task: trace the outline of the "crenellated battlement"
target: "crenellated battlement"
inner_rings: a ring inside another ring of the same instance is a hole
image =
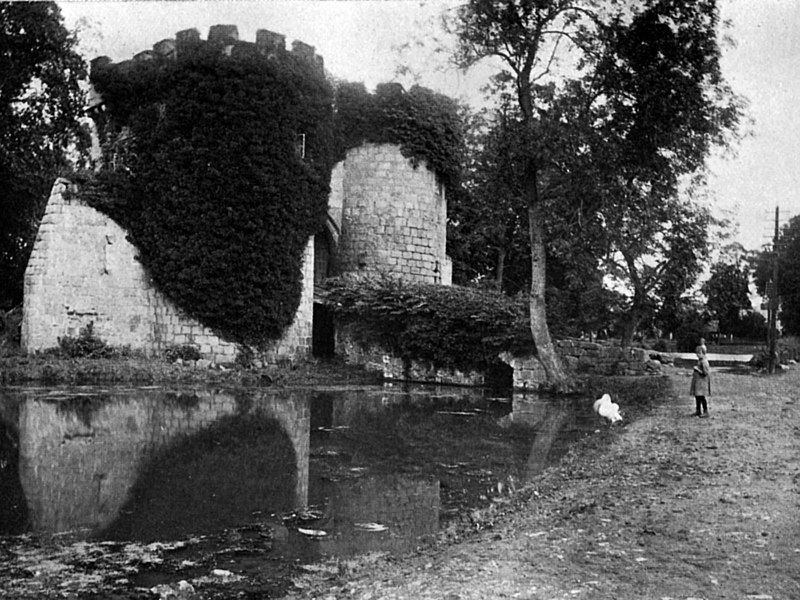
[[[322,56],[316,54],[315,47],[298,40],[292,41],[291,50],[287,51],[285,35],[264,29],[257,30],[255,42],[240,41],[237,25],[218,24],[210,27],[206,41],[202,39],[198,30],[194,28],[176,32],[175,37],[164,39],[155,43],[152,48],[137,53],[129,60],[115,63],[107,56],[100,56],[89,62],[92,70],[113,65],[118,68],[124,69],[134,63],[148,61],[171,61],[204,45],[218,48],[220,52],[230,56],[262,55],[271,58],[275,58],[287,52],[304,60],[318,68],[320,73],[324,73],[324,61]]]

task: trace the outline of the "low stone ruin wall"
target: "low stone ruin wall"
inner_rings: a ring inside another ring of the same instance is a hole
[[[486,374],[474,371],[466,372],[437,368],[427,361],[404,361],[378,345],[367,346],[355,340],[346,327],[338,327],[336,344],[337,352],[349,363],[363,366],[369,370],[381,372],[385,379],[458,385],[482,386],[486,381]],[[640,348],[624,348],[579,340],[556,340],[555,345],[566,369],[575,374],[615,375],[632,376],[657,375],[661,373],[661,361],[650,357],[659,354]],[[544,369],[535,355],[517,356],[504,352],[498,358],[513,369],[513,388],[522,390],[526,389],[535,390],[546,381]]]
[[[348,364],[362,366],[370,371],[382,373],[383,377],[388,380],[404,381],[472,386],[483,386],[485,378],[484,374],[476,371],[463,372],[458,370],[438,368],[428,361],[418,360],[407,361],[393,355],[384,348],[376,344],[368,345],[357,342],[346,327],[337,327],[336,336],[336,354],[343,356]]]
[[[555,341],[556,349],[566,369],[575,374],[617,375],[628,376],[656,375],[661,373],[661,362],[651,357],[659,354],[642,348],[624,348],[580,340],[565,339]],[[545,381],[544,370],[536,356],[513,356],[505,352],[500,358],[514,369],[514,387],[520,389],[535,389]]]

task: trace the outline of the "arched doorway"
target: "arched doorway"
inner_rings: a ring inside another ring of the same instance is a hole
[[[329,216],[325,228],[314,236],[314,274],[315,296],[312,326],[312,355],[319,358],[329,358],[335,355],[335,329],[332,311],[328,307],[318,300],[317,288],[326,278],[335,274],[335,261],[338,238],[338,228],[333,220]]]

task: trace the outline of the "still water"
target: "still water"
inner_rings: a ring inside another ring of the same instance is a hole
[[[599,426],[588,398],[555,399],[527,396],[491,395],[484,390],[425,386],[386,386],[382,387],[287,390],[137,387],[133,388],[0,388],[0,535],[29,533],[104,540],[166,541],[217,535],[230,530],[255,539],[269,539],[271,557],[277,560],[383,551],[398,552],[412,549],[462,514],[514,489],[558,459],[575,439]]]

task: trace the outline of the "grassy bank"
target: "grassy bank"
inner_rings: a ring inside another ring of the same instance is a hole
[[[311,361],[301,364],[265,367],[261,368],[209,366],[204,364],[171,362],[158,358],[125,357],[111,358],[71,358],[55,356],[15,356],[0,357],[0,385],[106,385],[115,384],[146,385],[163,383],[206,384],[259,386],[284,385],[353,384],[372,384],[380,382],[380,376],[337,360]]]
[[[738,597],[768,600],[800,598],[800,521],[797,517],[800,488],[800,398],[800,369],[770,377],[717,370],[708,419],[693,418],[693,400],[687,395],[689,371],[672,369],[673,394],[667,401],[623,426],[606,429],[576,445],[558,466],[546,472],[477,535],[457,544],[399,561],[379,559],[353,561],[344,569],[317,570],[296,583],[298,589],[287,598],[376,599],[395,600],[517,598],[523,599],[588,598],[595,600],[639,600],[643,598],[725,600]]]

